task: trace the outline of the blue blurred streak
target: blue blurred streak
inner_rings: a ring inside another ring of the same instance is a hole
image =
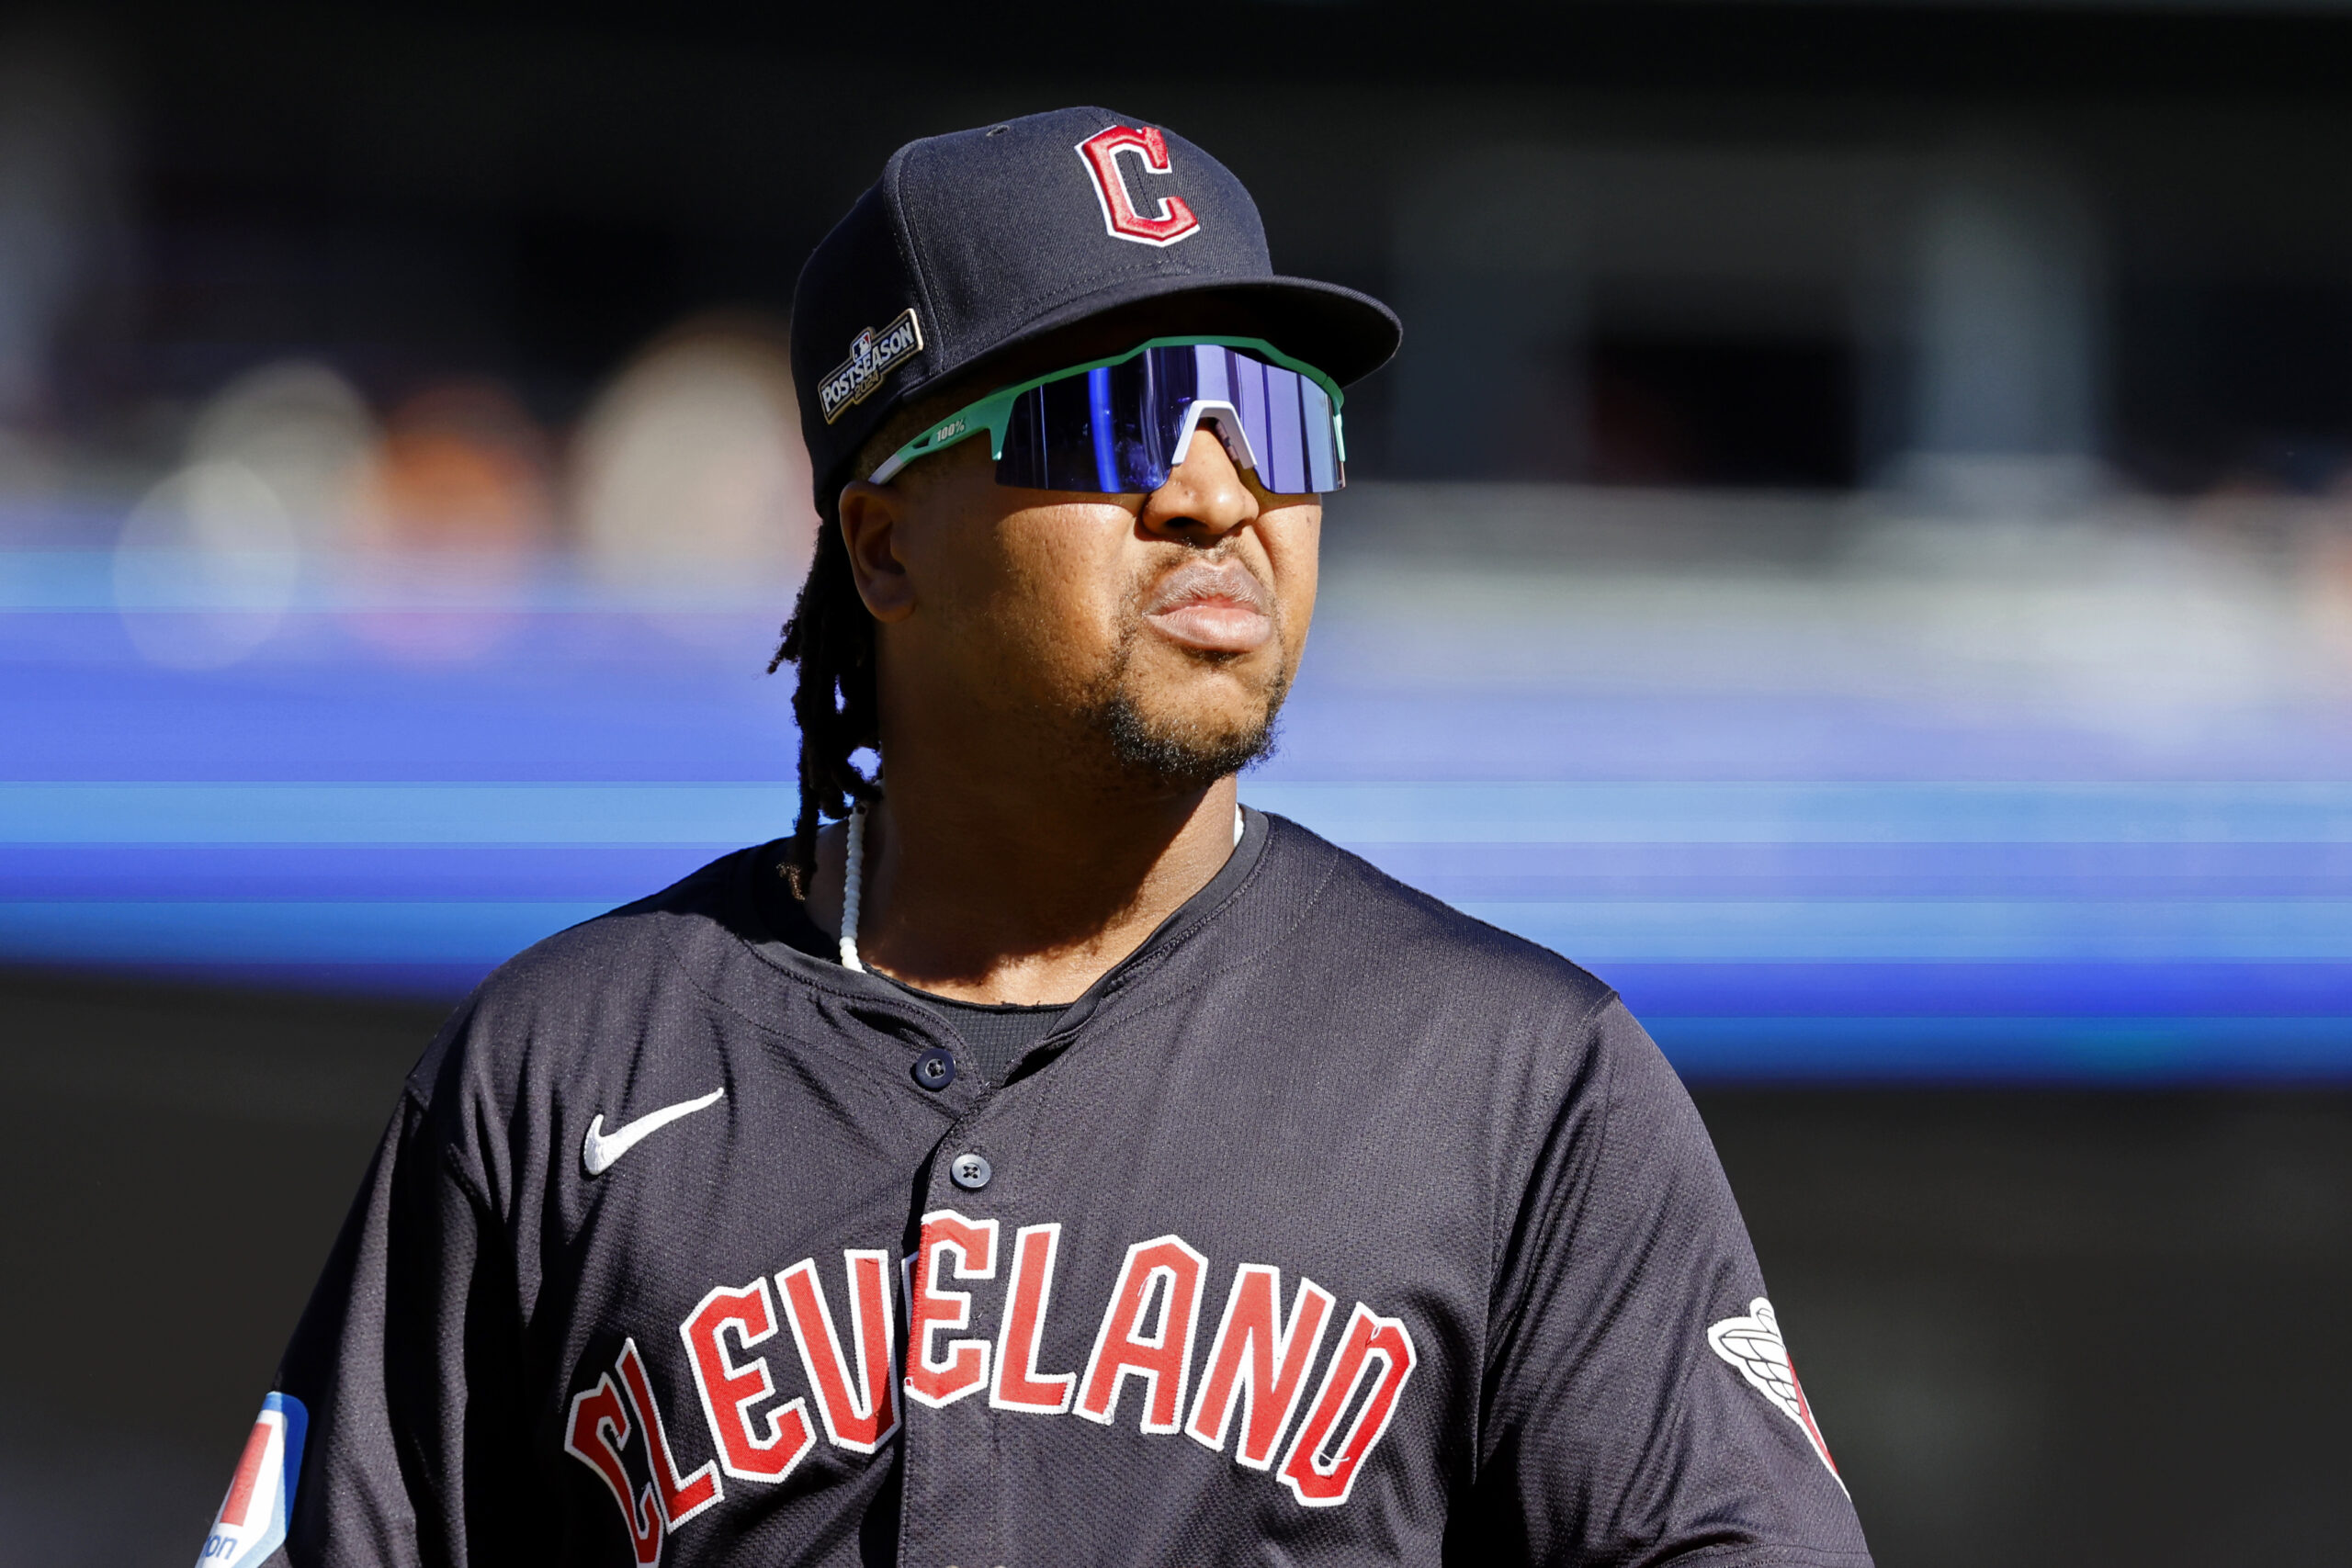
[[[2352,785],[2327,783],[2237,784],[1709,782],[1653,781],[1637,784],[1250,784],[1246,792],[1257,804],[1317,824],[1329,837],[1352,843],[1771,843],[2295,842],[2352,841]]]
[[[2352,843],[2352,784],[1299,784],[1250,782],[1244,792],[1252,804],[1298,818],[1341,843],[1589,844],[2033,843]],[[785,784],[31,783],[0,783],[0,842],[712,842],[763,838],[791,817],[797,798]]]
[[[133,964],[385,963],[473,966],[477,976],[500,958],[613,907],[601,901],[218,901],[49,900],[0,903],[0,945],[20,961]]]
[[[2055,1084],[2136,1084],[2227,1081],[2299,1084],[2339,1080],[2352,1072],[2352,1042],[2341,1018],[2154,1017],[2052,1018],[1856,1017],[1668,1019],[1652,1027],[1662,1047],[1683,1076],[1718,1083],[1853,1080],[1962,1083],[1990,1079]]]
[[[2346,1010],[2347,967],[2335,963],[2176,961],[2069,963],[2033,959],[2021,962],[1835,961],[1788,963],[1652,963],[1616,961],[1594,965],[1645,1020],[1802,1017],[1963,1017],[1988,1020],[2166,1016],[2213,1021],[2269,1016],[2335,1019]]]
[[[1597,966],[1619,960],[1835,962],[1864,960],[2017,961],[2033,959],[2135,963],[2163,960],[2352,961],[2352,898],[2160,900],[1752,899],[1625,899],[1462,906],[1466,912]]]
[[[1436,667],[1386,652],[1377,607],[1336,578],[1274,761],[1243,781],[1244,799],[1299,819],[1438,897],[1583,962],[1621,989],[1683,1072],[1702,1080],[2352,1081],[2352,703],[2274,692],[2205,706],[2191,724],[2098,725],[2043,702],[1853,682],[1833,670],[1752,680],[1732,633],[1713,673],[1623,676],[1526,639]],[[530,942],[663,886],[732,847],[786,832],[795,811],[788,680],[760,677],[782,605],[616,589],[559,564],[499,588],[389,588],[312,574],[269,642],[221,671],[159,669],[127,637],[104,553],[0,550],[0,959],[277,986],[452,997]],[[204,609],[140,604],[141,616]]]
[[[0,846],[0,900],[118,899],[137,903],[209,899],[315,901],[503,898],[539,902],[626,902],[673,882],[735,846],[736,840],[706,843],[388,843],[173,844],[166,852],[149,842],[17,844]]]
[[[786,785],[695,784],[0,784],[0,842],[32,843],[736,843],[764,840],[792,820],[797,795]]]

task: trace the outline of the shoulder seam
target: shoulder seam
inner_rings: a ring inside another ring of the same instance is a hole
[[[1488,1277],[1490,1292],[1499,1275],[1501,1258],[1511,1219],[1524,1197],[1527,1179],[1523,1179],[1511,1190],[1515,1200],[1506,1207],[1501,1183],[1498,1183],[1498,1203],[1490,1232]],[[1589,1035],[1600,1012],[1620,999],[1617,991],[1604,985],[1601,993],[1579,1014],[1565,1034],[1572,1038],[1583,1037],[1589,1047]],[[1605,1155],[1611,1109],[1608,1094],[1613,1080],[1613,1064],[1604,1063],[1605,1078],[1601,1088],[1601,1122],[1596,1162]],[[1581,1224],[1584,1195],[1579,1193],[1577,1224]],[[1528,1176],[1531,1179],[1535,1156],[1530,1156]]]
[[[1395,876],[1356,852],[1323,840],[1313,829],[1271,812],[1267,815],[1319,844],[1330,853],[1330,874],[1346,865],[1359,881],[1430,922],[1457,928],[1445,933],[1452,939],[1473,933],[1498,941],[1524,956],[1572,973],[1601,994],[1587,1012],[1598,1011],[1615,992],[1600,977],[1569,955],[1460,908],[1421,888]]]
[[[1114,997],[1132,993],[1138,982],[1164,968],[1181,953],[1205,935],[1213,925],[1231,909],[1267,874],[1269,862],[1274,849],[1271,830],[1257,862],[1216,907],[1204,911],[1190,931],[1138,965],[1102,999],[1106,1003]],[[1304,922],[1322,897],[1337,866],[1327,865],[1289,925],[1233,961],[1228,972],[1256,964],[1281,944],[1282,941]],[[1143,1016],[1182,998],[1172,997],[1153,1001],[1139,1009],[1136,1016]]]
[[[1493,1220],[1490,1228],[1487,1313],[1480,1325],[1478,1399],[1469,1460],[1474,1484],[1478,1472],[1489,1420],[1497,1407],[1487,1399],[1487,1385],[1495,1371],[1490,1360],[1495,1335],[1495,1305],[1508,1235],[1514,1223],[1524,1213],[1543,1148],[1551,1143],[1549,1137],[1539,1140],[1515,1181],[1498,1180]],[[1620,998],[1614,989],[1604,986],[1602,992],[1579,1014],[1565,1034],[1582,1038],[1590,1053],[1593,1027],[1600,1012]],[[1596,1173],[1605,1156],[1611,1118],[1609,1094],[1614,1079],[1614,1061],[1602,1061],[1600,1122],[1593,1161]],[[1591,1186],[1588,1184],[1577,1197],[1577,1209],[1566,1224],[1566,1234],[1573,1238],[1580,1230]],[[1567,1105],[1565,1089],[1546,1126],[1556,1129],[1565,1118]]]
[[[481,1185],[458,1159],[456,1145],[445,1140],[437,1140],[438,1163],[453,1182],[481,1213],[494,1221],[501,1219],[498,1208],[490,1199]],[[429,1120],[432,1109],[429,1101],[418,1095],[413,1085],[404,1085],[402,1096],[406,1109],[413,1111],[416,1119],[402,1134],[403,1143]]]

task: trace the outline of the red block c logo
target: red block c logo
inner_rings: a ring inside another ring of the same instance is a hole
[[[1165,175],[1172,171],[1164,137],[1158,129],[1113,126],[1079,142],[1075,148],[1088,170],[1103,212],[1107,231],[1115,238],[1165,248],[1199,231],[1202,225],[1182,197],[1171,196],[1159,199],[1158,216],[1144,216],[1129,192],[1118,162],[1121,152],[1136,153],[1145,174]]]

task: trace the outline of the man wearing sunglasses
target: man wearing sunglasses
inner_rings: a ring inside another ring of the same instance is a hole
[[[796,369],[825,529],[777,659],[797,664],[802,801],[796,830],[523,954],[462,1007],[417,1068],[205,1542],[204,1563],[1068,1564],[1691,1562],[1860,1568],[1869,1560],[1706,1136],[1672,1073],[1608,987],[1560,958],[1453,913],[1295,825],[1238,805],[1235,773],[1263,750],[1306,641],[1323,496],[1344,484],[1343,389],[1394,352],[1396,319],[1362,294],[1272,273],[1255,206],[1228,171],[1172,132],[1090,107],[910,143],[812,256],[795,302]]]

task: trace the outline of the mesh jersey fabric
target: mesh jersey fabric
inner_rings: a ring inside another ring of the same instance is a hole
[[[916,1084],[912,1058],[953,1039],[937,1014],[888,985],[766,940],[746,896],[754,853],[728,856],[662,894],[555,937],[508,964],[457,1011],[413,1075],[276,1382],[310,1414],[283,1563],[632,1563],[698,1564],[1347,1562],[1868,1564],[1855,1514],[1806,1425],[1710,1346],[1711,1332],[1766,1296],[1736,1207],[1688,1096],[1613,992],[1575,965],[1405,887],[1294,824],[1251,814],[1263,847],[1220,896],[1191,906],[1065,1015],[1040,1063],[1005,1086]],[[905,1375],[979,1348],[980,1382],[926,1371],[937,1401],[868,1374],[868,1421],[857,1426],[860,1351],[869,1335],[897,1336]],[[724,1095],[661,1126],[591,1177],[582,1137],[711,1095]],[[994,1168],[982,1190],[955,1187],[947,1168],[970,1152]],[[732,1302],[746,1331],[695,1332]],[[773,1455],[797,1433],[808,1440],[779,1475]]]
[[[939,1014],[964,1044],[952,1052],[958,1071],[976,1073],[985,1083],[1001,1084],[1035,1046],[1046,1039],[1067,1010],[1067,1005],[980,1004],[941,996],[876,971],[872,972]],[[791,896],[781,877],[767,871],[767,862],[783,864],[783,840],[759,851],[754,863],[763,868],[753,883],[755,909],[775,940],[820,960],[831,959],[838,951],[838,940],[828,937],[815,923],[801,902]]]

